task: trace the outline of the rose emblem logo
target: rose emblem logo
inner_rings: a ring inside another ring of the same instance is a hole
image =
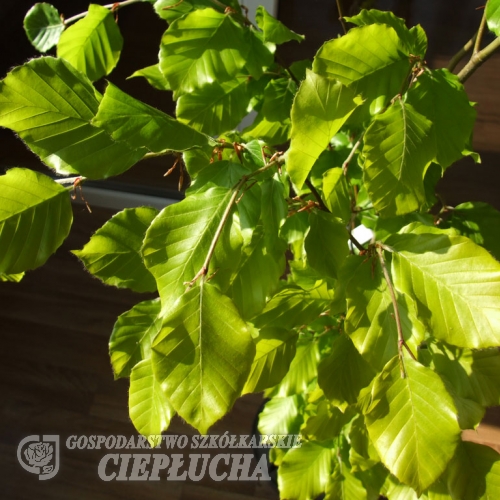
[[[59,436],[55,435],[33,435],[25,437],[19,444],[17,451],[17,457],[20,465],[28,472],[38,475],[38,479],[42,480],[46,480],[55,476],[59,469]]]
[[[53,456],[53,446],[48,443],[41,442],[37,442],[29,445],[24,452],[25,457],[30,465],[35,466],[41,467],[47,465],[52,460]]]

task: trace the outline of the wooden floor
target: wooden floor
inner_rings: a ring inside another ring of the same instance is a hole
[[[210,499],[278,498],[277,492],[270,484],[255,482],[214,482],[207,476],[203,481],[170,482],[163,477],[159,482],[103,482],[97,472],[100,459],[110,451],[68,450],[64,445],[66,438],[72,435],[136,435],[128,416],[127,396],[128,384],[126,380],[114,381],[107,351],[108,339],[117,316],[148,296],[104,286],[82,270],[82,265],[68,250],[81,248],[92,232],[110,216],[110,212],[94,208],[91,215],[76,204],[74,226],[70,237],[44,267],[29,273],[20,284],[0,283],[0,326],[2,343],[0,369],[2,403],[0,413],[0,498],[5,499],[146,499],[153,498],[193,500]],[[16,459],[16,448],[23,437],[35,434],[61,434],[60,470],[52,480],[41,481],[21,468]],[[251,434],[253,421],[261,402],[260,396],[246,396],[237,403],[230,415],[213,428],[213,434]],[[170,429],[171,433],[190,436],[194,430],[176,418]],[[187,457],[186,450],[176,450]]]

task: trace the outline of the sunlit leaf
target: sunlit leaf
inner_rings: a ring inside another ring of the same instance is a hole
[[[347,309],[345,328],[357,349],[364,359],[369,362],[372,367],[378,371],[382,370],[386,363],[398,353],[398,335],[394,309],[389,288],[383,276],[379,262],[375,260],[365,260],[363,256],[349,257],[357,262],[356,268],[351,270],[350,280],[346,287]],[[417,347],[424,338],[426,329],[416,314],[416,307],[410,295],[397,294],[396,298],[401,324],[403,336],[407,344],[413,352],[417,353]]]
[[[130,417],[134,426],[139,433],[147,437],[150,444],[153,447],[158,445],[158,439],[162,432],[167,429],[175,412],[166,397],[160,383],[156,379],[154,375],[151,359],[147,359],[140,362],[133,368],[130,378],[129,403],[129,411]]]
[[[430,137],[433,124],[424,116],[415,111],[412,106],[398,99],[386,112],[375,117],[365,134],[362,154],[365,160],[363,168],[366,187],[375,208],[384,216],[395,216],[418,210],[426,201],[424,185],[424,175],[429,164],[436,154],[435,144]]]
[[[129,377],[132,369],[136,364],[151,357],[151,344],[161,328],[161,318],[159,315],[161,307],[160,303],[158,299],[141,302],[128,311],[119,316],[114,326],[109,343],[109,351],[114,373],[116,378]]]
[[[325,500],[361,500],[367,497],[367,492],[360,479],[355,476],[344,462],[338,459],[334,464],[333,472],[329,480],[326,490]]]
[[[374,24],[385,24],[393,28],[396,32],[401,40],[405,42],[410,52],[423,58],[427,48],[427,40],[425,36],[425,32],[423,32],[425,38],[422,41],[420,33],[413,28],[410,30],[406,27],[404,19],[397,17],[393,12],[374,9],[362,9],[357,15],[350,17],[344,17],[345,20],[358,26],[362,26]]]
[[[143,77],[147,80],[150,85],[159,90],[171,90],[167,80],[161,72],[158,63],[141,69],[134,72],[128,79],[138,77]]]
[[[299,448],[293,448],[288,451],[278,470],[278,483],[280,494],[283,498],[291,498],[299,500],[307,500],[314,499],[319,495],[325,491],[333,466],[333,462],[335,455],[335,450],[330,443],[323,444],[312,442],[306,442]]]
[[[407,95],[407,102],[419,113],[432,122],[433,126],[428,132],[434,142],[436,154],[435,161],[446,168],[462,157],[468,146],[475,122],[476,112],[469,100],[463,86],[459,81],[457,77],[445,69],[440,69],[423,73],[418,79],[416,85],[412,86]]]
[[[373,24],[351,29],[345,36],[328,41],[319,50],[314,60],[313,71],[322,76],[338,80],[344,85],[352,85],[356,94],[361,94],[366,102],[362,110],[365,114],[363,119],[380,112],[400,91],[409,73],[411,67],[408,46],[398,35],[395,29],[385,24]]]
[[[213,187],[209,190],[191,196],[180,202],[169,206],[160,212],[147,231],[142,250],[144,262],[157,281],[158,290],[162,301],[162,311],[164,315],[186,290],[186,283],[192,280],[201,269],[207,256],[208,251],[232,194],[230,189]],[[241,239],[231,238],[231,224],[227,223],[217,246],[207,275],[211,275],[217,269],[216,277],[222,274],[224,268],[234,269],[239,264]]]
[[[308,71],[300,87],[293,104],[291,114],[292,127],[290,148],[288,155],[287,170],[292,180],[298,188],[302,186],[315,162],[327,146],[332,138],[338,131],[361,101],[354,90],[344,86],[341,82],[322,77],[312,72]]]
[[[497,36],[500,36],[500,0],[489,0],[486,4],[486,16],[488,28]]]
[[[145,233],[151,223],[158,213],[156,209],[148,207],[126,209],[115,215],[93,234],[89,242],[80,250],[74,250],[73,253],[82,260],[87,270],[107,284],[123,288],[129,288],[138,292],[151,292],[156,291],[156,284],[152,275],[144,266],[140,252]]]
[[[228,412],[240,394],[250,370],[255,351],[254,343],[245,323],[240,317],[233,303],[210,284],[202,284],[193,288],[181,297],[176,306],[164,320],[162,328],[153,345],[153,355],[154,371],[168,399],[179,415],[203,434],[218,420]]]
[[[164,150],[181,151],[195,147],[204,146],[209,143],[209,138],[166,114],[126,94],[113,84],[109,83],[99,107],[97,114],[92,122],[95,126],[103,128],[117,141],[123,141],[132,148],[146,147],[152,151],[159,152]]]
[[[43,57],[29,62],[12,70],[0,84],[0,125],[14,130],[35,153],[40,156],[41,160],[60,174],[79,174],[91,179],[100,179],[119,174],[127,170],[144,156],[146,149],[131,149],[127,144],[114,142],[105,131],[90,124],[98,109],[100,96],[87,78],[62,59]]]
[[[86,75],[91,81],[95,81],[110,73],[116,65],[119,59],[123,44],[123,39],[113,14],[109,9],[95,4],[90,4],[87,15],[65,30],[62,34],[57,46],[57,53],[58,57],[65,59],[77,69]]]
[[[296,84],[291,80],[283,78],[273,80],[265,87],[262,106],[257,115],[253,124],[243,130],[243,138],[257,138],[261,139],[270,145],[277,145],[285,143],[290,138],[290,130],[291,126],[290,113],[294,96],[296,91]]]
[[[250,101],[250,95],[247,88],[246,79],[242,78],[220,83],[216,81],[205,85],[192,92],[183,95],[178,99],[176,111],[179,121],[201,132],[214,136],[235,128],[241,121],[247,113],[247,108]]]
[[[65,28],[64,24],[57,9],[49,3],[36,3],[27,13],[24,19],[24,27],[27,37],[35,48],[41,52],[45,52],[57,44],[61,35]]]
[[[285,25],[268,13],[264,7],[261,5],[257,7],[256,16],[256,20],[257,24],[262,30],[264,34],[264,40],[271,43],[280,44],[293,40],[300,42],[304,40],[305,37],[294,32],[286,27]]]
[[[468,202],[456,206],[451,213],[451,217],[446,221],[445,226],[450,226],[459,231],[460,234],[466,236],[479,245],[485,248],[498,260],[500,260],[500,212],[487,203],[477,202]]]
[[[258,328],[267,328],[271,327],[292,329],[291,328],[307,324],[316,318],[329,307],[333,294],[327,290],[326,286],[322,285],[307,291],[297,287],[289,287],[285,288],[272,297],[260,315],[256,317],[253,321]]]
[[[415,489],[419,494],[433,483],[444,471],[455,451],[460,438],[460,431],[452,398],[447,392],[443,383],[437,374],[406,356],[404,362],[406,378],[402,378],[399,360],[397,356],[387,364],[382,373],[375,380],[372,392],[373,403],[364,416],[370,437],[384,464],[399,480]],[[436,447],[436,436],[439,436],[439,447]]]
[[[246,65],[245,57],[248,51],[244,28],[229,16],[208,8],[190,12],[185,16],[174,21],[169,27],[163,36],[161,43],[160,58],[160,69],[167,79],[172,89],[180,94],[191,92],[195,89],[216,81],[220,83],[232,79]]]
[[[290,364],[296,353],[296,344],[298,336],[295,331],[276,328],[268,328],[260,331],[256,344],[256,354],[250,374],[243,390],[243,394],[253,392],[258,392],[276,385],[281,381],[288,371]]]
[[[416,298],[419,316],[429,324],[432,335],[453,345],[472,348],[482,348],[500,345],[500,264],[485,250],[463,236],[431,233],[427,232],[426,226],[419,226],[410,233],[395,235],[385,241],[396,250],[392,255],[392,272],[396,287],[402,292]]]
[[[43,265],[47,260],[60,246],[68,235],[72,224],[72,210],[70,198],[68,191],[47,176],[27,169],[14,168],[8,170],[6,174],[0,177],[0,273],[7,275],[16,275]]]

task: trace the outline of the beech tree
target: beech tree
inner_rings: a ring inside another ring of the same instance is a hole
[[[465,155],[478,159],[470,146],[476,112],[462,84],[500,45],[500,37],[485,45],[484,32],[500,36],[500,0],[488,0],[478,33],[452,60],[448,68],[429,69],[425,62],[427,38],[421,26],[408,27],[390,11],[366,10],[342,19],[346,33],[323,44],[312,61],[297,61],[288,67],[275,60],[276,45],[304,39],[260,7],[254,25],[236,0],[128,0],[108,6],[91,5],[86,13],[64,20],[53,6],[39,2],[28,12],[23,26],[34,47],[43,53],[56,46],[57,56],[43,55],[13,69],[0,83],[0,125],[11,129],[52,171],[51,175],[14,167],[0,177],[0,280],[20,281],[25,273],[44,264],[66,238],[73,222],[70,195],[74,185],[119,175],[146,157],[172,154],[191,179],[183,200],[159,211],[149,207],[123,209],[104,224],[83,248],[73,251],[88,271],[108,285],[159,294],[157,299],[142,301],[117,319],[108,345],[115,378],[130,377],[129,410],[136,431],[152,439],[166,430],[175,413],[203,434],[230,410],[239,395],[263,391],[268,400],[260,417],[259,429],[262,434],[302,434],[301,448],[271,450],[282,499],[313,499],[325,491],[327,499],[399,498],[460,499],[500,498],[500,456],[489,447],[462,441],[461,431],[477,427],[486,408],[500,403],[500,245],[491,235],[500,221],[500,213],[485,203],[465,203],[455,207],[442,205],[433,192],[444,171]],[[145,104],[109,82],[102,95],[93,85],[112,71],[119,59],[123,41],[115,15],[116,10],[143,1],[167,22],[157,64],[135,71],[155,88],[172,93],[176,104],[175,117]],[[252,109],[256,112],[254,122],[242,129],[237,126]],[[471,52],[469,62],[455,75],[456,65]],[[360,227],[370,230],[367,240],[357,236]]]

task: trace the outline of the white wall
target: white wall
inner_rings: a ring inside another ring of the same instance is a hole
[[[240,3],[246,6],[249,10],[249,19],[254,22],[255,18],[255,12],[258,6],[261,5],[272,15],[276,17],[278,9],[278,0],[242,0]]]

